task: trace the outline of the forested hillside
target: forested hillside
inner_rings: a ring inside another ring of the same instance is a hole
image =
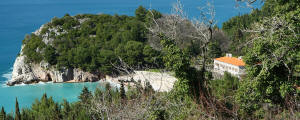
[[[33,62],[38,63],[43,60],[58,68],[67,67],[80,68],[87,71],[99,71],[104,74],[111,74],[115,72],[111,64],[118,64],[119,57],[130,66],[136,69],[141,69],[142,66],[146,66],[150,68],[158,68],[163,67],[161,57],[160,51],[155,50],[147,44],[147,33],[146,25],[151,23],[152,15],[156,19],[161,18],[162,14],[154,10],[152,11],[153,15],[143,7],[139,7],[135,12],[136,16],[116,15],[113,16],[104,14],[98,15],[91,15],[87,14],[71,16],[67,14],[61,18],[54,18],[48,23],[44,25],[38,36],[34,34],[29,35],[24,39],[23,44],[25,45],[24,50],[24,54],[27,56],[28,62]]]
[[[163,25],[168,15],[163,15],[157,11],[153,10],[150,12],[141,6],[135,11],[135,16],[117,15],[108,15],[104,14],[96,15],[85,14],[73,16],[67,14],[61,18],[54,18],[48,23],[42,26],[38,34],[27,35],[23,41],[24,48],[23,52],[28,62],[40,63],[41,61],[45,61],[58,69],[63,68],[79,68],[85,71],[94,72],[96,71],[105,74],[119,74],[113,66],[114,65],[119,65],[121,60],[130,66],[135,69],[156,68],[163,68],[164,66],[162,59],[163,54],[159,38],[151,35],[147,28],[154,24],[153,22],[153,18],[157,20],[159,24]],[[190,24],[192,22],[187,20],[184,22],[177,24],[177,31],[179,31],[175,42],[181,50],[187,51],[193,58],[197,58],[201,51],[199,47],[201,43],[188,35],[188,34],[197,32]],[[211,57],[220,57],[228,48],[229,43],[222,31],[215,27],[213,34],[213,42],[209,43],[210,50],[209,51]]]
[[[269,1],[265,1],[264,4],[261,9],[256,9],[252,10],[252,12],[248,14],[244,14],[233,17],[227,21],[222,24],[222,29],[230,39],[230,44],[228,52],[230,52],[236,55],[242,55],[247,52],[246,51],[245,47],[246,49],[247,40],[251,35],[252,34],[245,31],[250,28],[251,28],[251,25],[267,17],[271,16],[271,15],[273,11],[274,3],[276,1],[272,0],[267,0]]]
[[[153,90],[151,85],[147,84],[143,87],[137,82],[125,89],[125,82],[121,82],[120,88],[112,88],[109,84],[105,84],[105,90],[96,90],[93,94],[85,87],[79,97],[80,101],[69,104],[66,100],[62,103],[57,103],[45,95],[34,103],[31,108],[20,110],[16,108],[15,116],[11,113],[7,114],[2,110],[0,116],[5,119],[124,119],[149,119],[154,120],[177,119],[280,119],[298,120],[300,116],[300,41],[299,37],[300,31],[300,0],[266,0],[262,10],[254,10],[251,14],[234,17],[223,25],[223,29],[231,40],[231,51],[241,55],[246,63],[246,78],[239,79],[226,72],[222,79],[214,79],[210,70],[210,65],[213,58],[222,54],[224,44],[219,37],[215,36],[218,29],[213,26],[213,20],[201,20],[190,22],[182,13],[183,8],[180,2],[174,5],[174,11],[178,11],[162,18],[157,11],[152,21],[148,15],[152,13],[140,7],[136,10],[136,17],[100,15],[80,15],[73,17],[67,15],[61,19],[55,19],[45,27],[58,26],[64,27],[63,32],[69,28],[75,27],[69,30],[67,34],[62,34],[57,36],[50,47],[44,44],[39,37],[32,35],[24,40],[25,45],[24,51],[28,56],[35,55],[27,58],[31,61],[37,62],[44,59],[54,65],[61,66],[79,67],[84,69],[93,70],[97,69],[104,70],[111,70],[109,62],[117,58],[112,56],[120,56],[128,65],[138,69],[138,65],[145,64],[152,66],[158,59],[162,62],[157,66],[163,66],[159,71],[172,71],[177,79],[171,92],[158,92]],[[186,48],[179,43],[186,37],[194,39],[186,39],[192,43],[200,46],[196,49]],[[78,24],[72,21],[81,17],[96,20],[92,22],[85,21],[80,29],[75,29]],[[190,25],[183,30],[192,30],[192,32],[177,32],[182,29],[177,25]],[[158,40],[160,44],[151,48],[147,43]],[[149,32],[156,39],[149,39],[145,32]],[[37,52],[43,48],[48,55]],[[47,33],[48,29],[44,29],[42,33]],[[194,67],[197,62],[200,68]],[[160,20],[165,20],[162,25]],[[218,35],[223,36],[222,31]],[[62,22],[67,18],[67,22]],[[149,28],[144,27],[148,24]],[[15,107],[18,108],[18,102]],[[144,32],[139,31],[141,28]]]

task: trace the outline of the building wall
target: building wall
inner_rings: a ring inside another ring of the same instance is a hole
[[[244,67],[240,66],[236,66],[231,64],[226,63],[215,60],[214,61],[214,72],[218,73],[222,75],[223,75],[226,70],[228,72],[235,76],[239,77],[244,74],[245,74],[245,70]]]

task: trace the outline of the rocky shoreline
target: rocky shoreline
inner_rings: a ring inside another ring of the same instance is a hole
[[[42,61],[39,63],[25,63],[26,56],[22,55],[23,46],[22,48],[20,54],[16,59],[13,68],[12,77],[13,78],[6,83],[9,86],[13,86],[17,84],[33,84],[41,82],[48,82],[52,81],[54,83],[70,83],[87,82],[91,82],[102,81],[111,83],[116,85],[120,85],[119,80],[130,80],[132,77],[135,82],[140,82],[143,88],[148,81],[155,91],[160,91],[162,92],[171,90],[175,81],[178,80],[173,76],[168,73],[162,72],[163,73],[158,72],[140,71],[134,71],[134,73],[129,75],[121,76],[113,78],[113,77],[103,75],[99,72],[87,72],[77,68],[63,68],[59,70],[49,65],[49,63]]]
[[[13,78],[6,83],[6,84],[10,86],[12,86],[16,84],[23,84],[21,83],[27,84],[38,83],[39,81],[46,82],[52,81],[52,82],[56,83],[60,83],[69,81],[73,80],[75,82],[91,82],[98,81],[102,78],[103,78],[102,74],[98,72],[92,72],[94,73],[84,71],[78,68],[62,68],[58,69],[51,65],[45,61],[41,61],[40,63],[28,63],[25,61],[26,57],[23,53],[24,44],[23,46],[22,44],[21,50],[15,61],[13,68],[12,77]],[[43,40],[42,41],[46,44],[51,44],[52,40],[49,36],[48,34],[42,36]],[[40,35],[44,25],[42,25],[39,29],[32,33],[38,36]],[[55,34],[62,34],[58,32],[54,30]]]
[[[12,86],[16,84],[22,84],[22,83],[26,84],[30,84],[37,83],[41,81],[43,82],[47,82],[51,81],[55,83],[59,83],[71,81],[76,82],[94,82],[99,80],[103,77],[100,73],[96,72],[92,73],[83,71],[83,70],[76,68],[63,68],[59,70],[53,67],[49,66],[49,64],[43,61],[42,62],[38,64],[32,63],[25,63],[25,57],[27,56],[18,56],[14,64],[12,75],[12,79],[7,82],[7,85]]]
[[[175,81],[178,80],[173,76],[168,73],[164,72],[160,73],[161,72],[138,71],[134,71],[134,73],[129,75],[122,76],[116,77],[105,76],[99,72],[87,72],[77,68],[63,68],[59,70],[49,65],[49,63],[42,61],[39,63],[25,63],[25,57],[27,56],[22,55],[22,48],[20,54],[16,59],[13,68],[12,77],[13,78],[6,83],[9,86],[13,86],[17,84],[33,84],[41,82],[48,82],[52,81],[54,83],[70,83],[87,82],[91,82],[102,81],[112,83],[118,86],[120,84],[119,80],[131,80],[131,78],[136,82],[140,82],[143,88],[148,81],[155,91],[160,91],[162,92],[171,90]]]
[[[20,52],[16,59],[13,68],[12,77],[13,78],[6,83],[9,86],[13,86],[17,84],[33,84],[41,82],[48,82],[52,81],[54,83],[69,83],[84,82],[88,82],[103,81],[115,84],[116,85],[120,85],[119,79],[128,80],[132,78],[136,82],[140,82],[143,87],[145,86],[146,82],[150,83],[154,90],[159,91],[170,91],[172,88],[174,83],[177,79],[167,73],[152,72],[146,71],[136,71],[130,75],[121,76],[114,78],[105,75],[100,72],[89,72],[82,70],[78,68],[62,68],[58,69],[57,67],[51,65],[43,60],[38,63],[29,63],[25,61],[27,56],[23,54],[23,50],[25,45],[23,44]],[[39,29],[32,33],[38,36],[42,36],[42,41],[47,45],[51,45],[53,40],[48,33],[41,35],[41,32],[44,27],[44,24]],[[64,34],[64,32],[59,32],[54,28],[49,30],[57,35]]]

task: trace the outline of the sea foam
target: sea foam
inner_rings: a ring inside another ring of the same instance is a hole
[[[1,75],[1,77],[5,79],[1,80],[0,81],[1,87],[9,87],[6,85],[6,81],[13,79],[12,78],[12,72],[13,68],[12,67],[8,70],[6,70],[8,71]]]
[[[7,81],[12,79],[12,72],[13,68],[12,67],[8,70],[9,71],[3,74],[2,75],[1,77],[5,78],[6,82]]]

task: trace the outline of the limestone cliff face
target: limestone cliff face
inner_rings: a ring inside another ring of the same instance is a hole
[[[59,70],[56,69],[50,66],[47,62],[43,61],[38,64],[31,63],[27,63],[25,62],[25,58],[26,56],[21,55],[17,57],[13,67],[12,78],[12,80],[8,81],[7,84],[11,86],[17,84],[23,84],[21,83],[27,84],[36,83],[40,81],[46,82],[50,81],[57,82],[66,82],[72,80],[74,80],[74,82],[89,82],[98,81],[102,77],[100,73],[91,73],[83,71],[77,68],[67,68]],[[106,81],[116,84],[120,85],[119,81],[117,81],[121,79],[124,80],[130,80],[132,77],[135,82],[141,82],[143,87],[145,87],[147,80],[153,88],[154,90],[159,91],[170,91],[173,87],[173,85],[177,79],[167,73],[160,73],[144,71],[135,71],[134,74],[125,76],[121,76],[114,78],[107,76],[106,77]]]
[[[25,57],[27,56],[18,56],[14,64],[13,69],[12,76],[12,80],[8,81],[7,84],[11,86],[17,84],[25,83],[26,84],[36,83],[40,81],[46,82],[50,81],[57,82],[66,82],[72,80],[74,80],[74,82],[92,82],[97,81],[101,78],[99,73],[92,73],[86,72],[77,68],[64,68],[60,70],[57,69],[49,66],[49,64],[43,61],[41,63],[37,64],[29,63],[25,63]]]
[[[25,56],[18,56],[15,61],[13,68],[12,76],[12,80],[8,81],[7,85],[12,85],[16,84],[25,83],[33,82],[37,80],[37,78],[32,71],[31,67],[27,64],[25,64]]]
[[[13,78],[6,83],[11,86],[17,84],[23,84],[21,83],[27,84],[36,83],[40,81],[46,82],[50,81],[57,82],[64,82],[72,80],[75,82],[89,82],[98,81],[101,77],[100,73],[96,72],[92,73],[86,72],[80,69],[76,68],[66,68],[58,69],[52,66],[48,63],[44,61],[42,61],[39,63],[26,63],[25,58],[26,60],[26,58],[25,54],[24,56],[22,50],[23,52],[24,44],[21,49],[20,54],[16,59],[13,68],[12,77]],[[45,44],[49,44],[53,41],[46,35],[43,35],[42,37]],[[43,27],[42,25],[41,28],[33,33],[33,34],[40,35],[40,32]]]
[[[101,78],[99,73],[92,73],[86,72],[77,68],[66,68],[59,70],[55,68],[49,66],[49,64],[43,61],[41,63],[37,64],[29,63],[25,63],[25,57],[27,56],[18,56],[13,66],[12,79],[6,83],[11,86],[17,84],[25,83],[26,84],[36,83],[40,81],[46,82],[50,81],[57,82],[66,82],[72,80],[74,80],[74,82],[92,82],[97,81]]]

